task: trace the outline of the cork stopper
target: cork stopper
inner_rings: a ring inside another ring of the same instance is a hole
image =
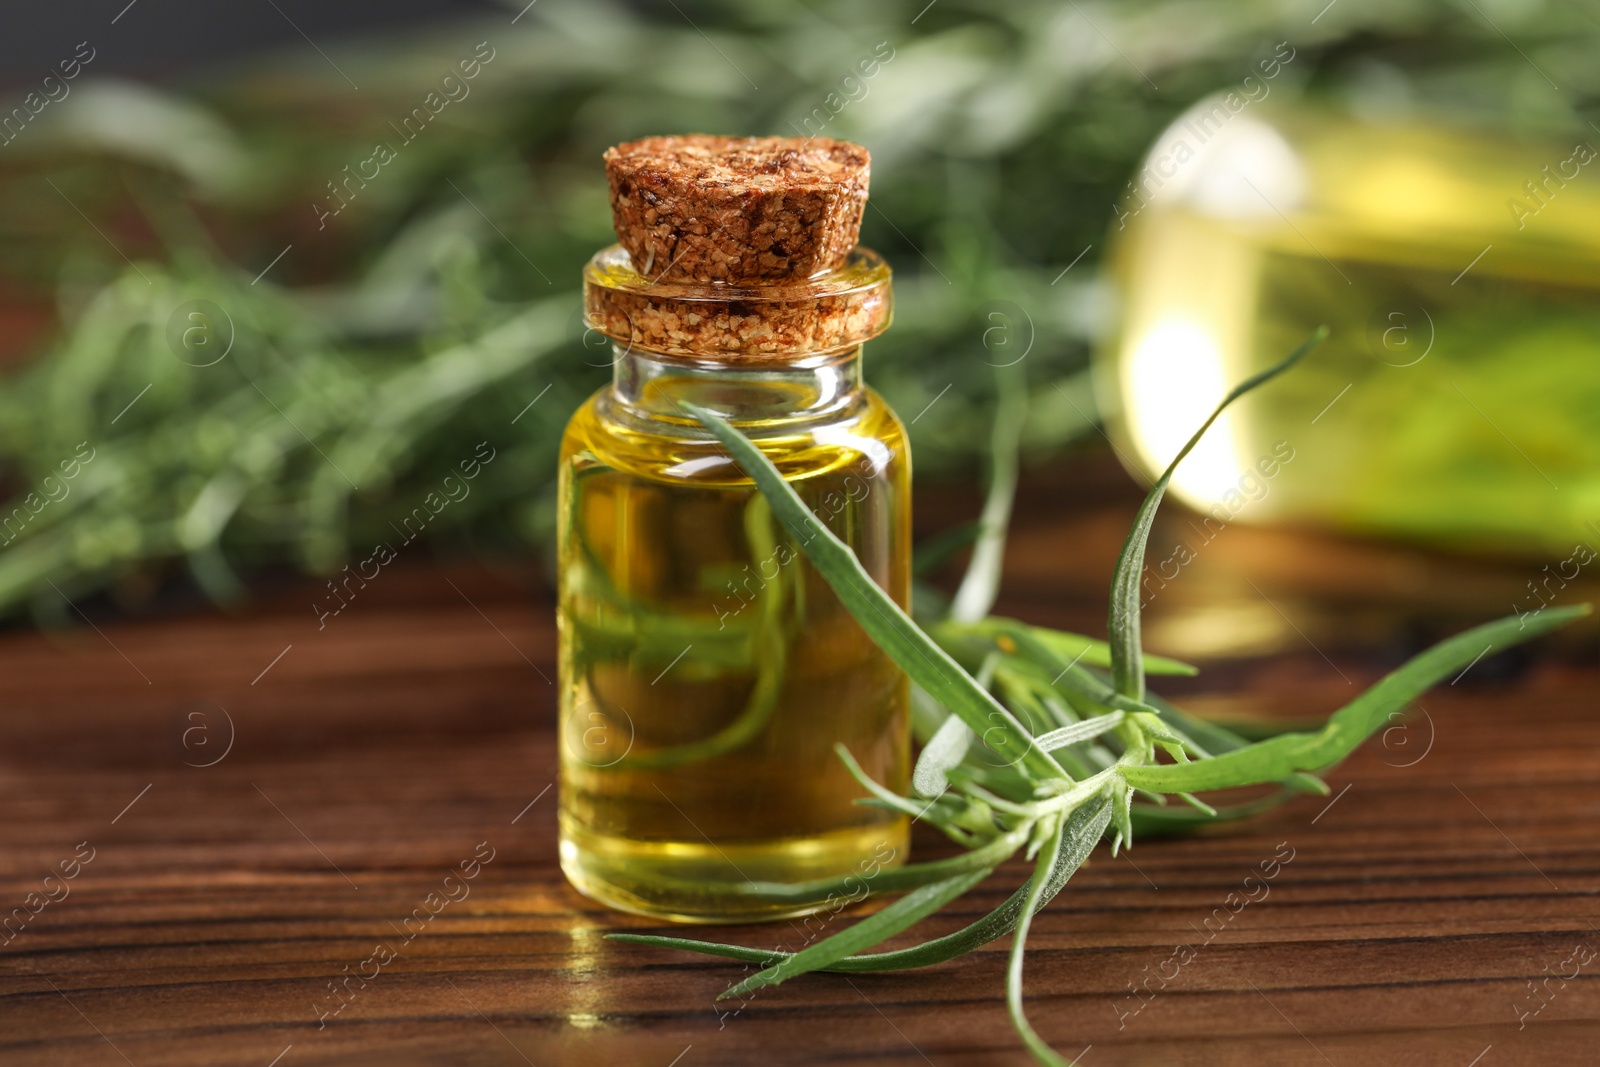
[[[604,154],[616,232],[637,273],[653,282],[720,283],[743,287],[792,284],[837,270],[856,243],[868,190],[870,157],[866,149],[852,143],[823,138],[745,138],[692,134],[646,138],[613,147]]]

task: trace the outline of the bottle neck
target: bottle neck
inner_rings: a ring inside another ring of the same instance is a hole
[[[756,427],[784,426],[830,420],[859,407],[864,399],[861,371],[861,345],[838,352],[801,357],[781,362],[765,362],[736,357],[725,360],[698,358],[690,360],[615,344],[612,387],[604,401],[614,414],[632,421],[665,423],[698,428],[698,423],[682,405],[687,401],[710,411],[737,425]]]

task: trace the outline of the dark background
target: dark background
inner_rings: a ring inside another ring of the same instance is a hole
[[[279,46],[303,40],[302,32],[320,46],[375,30],[410,29],[472,15],[505,11],[505,5],[469,0],[387,0],[383,2],[292,0],[139,0],[113,25],[109,22],[129,7],[127,0],[92,0],[84,3],[8,4],[0,40],[0,83],[7,87],[25,85],[47,74],[54,56],[70,54],[75,44],[86,39],[99,50],[94,69],[101,74],[113,74],[160,82],[213,68]]]

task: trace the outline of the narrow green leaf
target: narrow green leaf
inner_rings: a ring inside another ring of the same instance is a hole
[[[966,571],[950,606],[950,616],[957,621],[969,622],[981,619],[989,613],[997,596],[1002,572],[1005,542],[1017,485],[1021,434],[1028,410],[1027,384],[1020,366],[1012,364],[996,370],[998,395],[988,456],[989,486],[980,520],[980,531]]]
[[[1043,700],[1048,686],[1040,686],[1033,672],[1026,669],[1019,671],[1015,669],[1019,659],[1014,656],[1003,656],[995,671],[993,690],[997,696],[1014,715],[1037,736],[1060,726],[1071,725],[1080,717],[1069,711],[1068,721],[1059,721],[1059,713]]]
[[[845,746],[841,744],[835,744],[834,749],[845,765],[850,774],[884,806],[910,815],[914,818],[920,817],[926,809],[926,804],[919,804],[890,790],[868,776]]]
[[[1064,773],[1056,761],[1033,743],[1031,733],[918,627],[893,600],[876,585],[849,547],[815,518],[798,495],[755,444],[717,415],[688,402],[683,405],[724,445],[765,496],[774,511],[862,629],[923,689],[967,723],[986,745],[1042,780]]]
[[[1115,728],[1125,717],[1125,713],[1121,711],[1114,711],[1108,714],[1094,717],[1075,724],[1055,730],[1037,737],[1037,743],[1048,751],[1063,748],[1095,738]]]
[[[873,874],[854,874],[837,878],[798,883],[749,882],[734,890],[741,897],[754,897],[775,902],[806,902],[826,899],[831,896],[861,899],[870,894],[896,892],[916,888],[975,871],[989,871],[1008,859],[1027,842],[1027,830],[1013,830],[977,847],[943,859],[895,868],[884,868]]]
[[[1177,795],[1193,808],[1208,817],[1214,819],[1218,817],[1219,813],[1218,809],[1203,801],[1191,793],[1184,792]]]
[[[1014,1028],[1034,1057],[1048,1067],[1069,1067],[1067,1061],[1057,1054],[1036,1032],[1027,1019],[1023,1005],[1023,965],[1026,940],[1032,918],[1039,908],[1048,875],[1059,860],[1062,842],[1062,832],[1059,824],[1052,831],[1038,855],[1035,873],[1030,882],[1010,951],[1006,979],[1007,1008]]]
[[[1101,712],[1115,709],[1131,712],[1154,712],[1154,708],[1140,701],[1120,694],[1103,678],[1078,664],[1064,659],[1034,632],[1033,628],[1013,620],[995,618],[988,620],[995,632],[1010,640],[1015,646],[1019,657],[1029,661],[1041,671],[1044,682],[1074,703],[1091,707]]]
[[[1169,724],[1154,712],[1139,712],[1133,714],[1132,718],[1148,737],[1163,748],[1179,762],[1187,762],[1190,754],[1203,758],[1209,758],[1212,754],[1187,735]]]
[[[1305,793],[1303,789],[1284,787],[1256,799],[1232,805],[1224,805],[1215,809],[1215,816],[1187,807],[1161,807],[1151,804],[1133,804],[1131,809],[1133,826],[1142,838],[1165,836],[1191,831],[1200,826],[1245,818],[1281,805]]]
[[[948,788],[947,772],[962,762],[977,735],[958,717],[951,714],[924,747],[913,769],[912,784],[915,792],[924,797],[936,797]]]
[[[906,949],[845,957],[822,969],[835,972],[853,973],[912,969],[943,962],[960,956],[1011,933],[1029,900],[1033,883],[1032,878],[990,913],[961,930]],[[1044,907],[1058,893],[1099,842],[1111,817],[1111,800],[1101,793],[1076,809],[1065,821],[1062,850],[1046,879],[1035,909]],[[608,939],[688,951],[767,965],[788,958],[793,954],[683,938],[633,934],[608,934]]]
[[[1154,709],[1163,720],[1197,741],[1209,752],[1215,755],[1244,747],[1250,743],[1247,739],[1219,725],[1191,715],[1154,693],[1146,693],[1145,702]]]
[[[1284,780],[1298,771],[1311,771],[1326,767],[1344,758],[1368,737],[1388,723],[1390,714],[1403,708],[1442,679],[1474,662],[1491,649],[1503,650],[1554,629],[1590,612],[1589,605],[1547,609],[1531,621],[1513,616],[1487,623],[1448,639],[1410,660],[1333,715],[1320,732],[1289,733],[1211,758],[1182,764],[1122,768],[1122,777],[1135,787],[1170,793],[1218,789]]]
[[[1121,847],[1126,846],[1131,847],[1133,840],[1133,832],[1131,810],[1133,789],[1124,780],[1112,789],[1112,822],[1117,831],[1112,842],[1111,853],[1113,857],[1117,856]]]
[[[992,825],[985,833],[977,833],[970,829],[972,808],[970,804],[953,800],[951,793],[943,797],[928,801],[916,817],[937,829],[961,847],[971,849],[994,836]],[[902,813],[903,807],[889,804],[876,797],[858,798],[852,803],[858,806],[874,808]]]
[[[997,636],[1023,627],[1063,661],[1086,666],[1109,667],[1111,663],[1111,649],[1108,642],[1083,635],[1032,625],[1008,617],[990,616],[982,620],[968,623],[951,620],[942,620],[927,626],[929,634],[948,648],[954,642],[993,642]],[[1181,676],[1192,676],[1198,673],[1197,667],[1178,660],[1147,654],[1144,658],[1146,672],[1150,674]]]
[[[1211,721],[1193,716],[1153,693],[1146,692],[1146,703],[1155,708],[1162,720],[1198,742],[1213,756],[1244,747],[1251,743],[1251,739]],[[1278,803],[1285,801],[1294,795],[1308,793],[1326,795],[1331,791],[1321,779],[1306,773],[1297,773],[1283,780],[1283,785],[1289,790]],[[1281,728],[1266,736],[1276,736],[1289,731]],[[1237,817],[1224,814],[1219,818]]]
[[[1144,692],[1140,618],[1140,585],[1143,577],[1145,549],[1159,505],[1176,467],[1190,452],[1206,431],[1233,401],[1291,367],[1328,335],[1325,325],[1282,361],[1250,377],[1230,391],[1178,453],[1149,491],[1138,511],[1132,528],[1117,561],[1112,580],[1109,611],[1109,630],[1112,653],[1112,682],[1117,692],[1134,700],[1142,700]]]
[[[780,983],[797,975],[824,968],[858,951],[875,945],[900,932],[948,904],[988,877],[993,868],[985,868],[920,887],[874,914],[853,924],[844,930],[785,958],[744,980],[720,995],[719,1000],[740,997],[756,989]]]
[[[988,766],[981,762],[969,761],[949,771],[949,776],[952,789],[958,791],[968,784],[977,784],[1014,801],[1020,802],[1033,800],[1037,793],[1037,783],[1009,768]]]
[[[899,812],[932,825],[964,847],[970,848],[992,836],[995,830],[992,820],[980,821],[973,817],[971,804],[963,798],[945,797],[916,801],[900,796],[870,778],[841,743],[833,746],[849,772],[872,796],[859,799],[853,803]]]
[[[1108,642],[1069,632],[1034,626],[1030,627],[1036,636],[1059,655],[1084,666],[1111,667],[1111,648]],[[1199,673],[1198,668],[1183,661],[1145,653],[1143,658],[1144,668],[1147,674],[1174,676],[1193,676]]]

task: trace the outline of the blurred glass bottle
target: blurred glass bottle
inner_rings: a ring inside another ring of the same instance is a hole
[[[1226,414],[1179,469],[1171,489],[1188,504],[1224,523],[1237,521],[1309,524],[1477,550],[1538,554],[1597,538],[1600,515],[1600,173],[1594,132],[1540,142],[1424,124],[1365,122],[1326,112],[1249,103],[1236,97],[1206,99],[1168,127],[1133,180],[1113,224],[1113,272],[1121,295],[1120,326],[1097,359],[1097,385],[1126,457],[1149,473],[1161,469],[1232,384],[1284,355],[1325,322],[1332,336],[1310,359]]]

